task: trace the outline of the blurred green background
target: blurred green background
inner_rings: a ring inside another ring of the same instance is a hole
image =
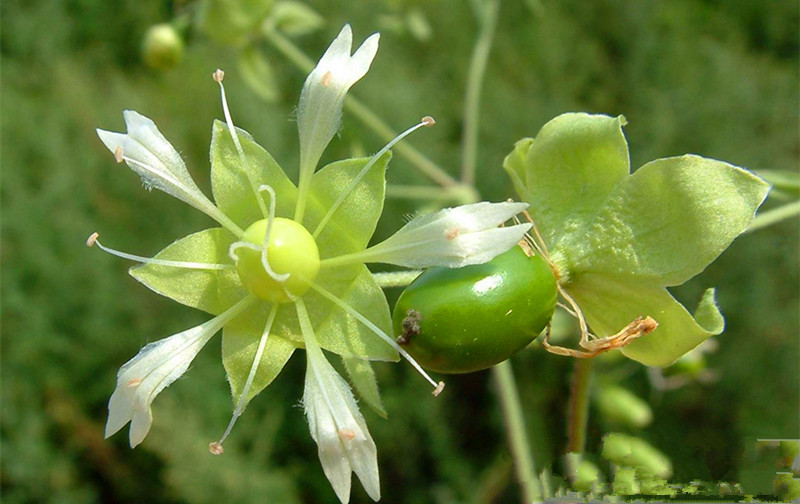
[[[167,72],[152,71],[142,63],[140,49],[147,27],[194,13],[186,2],[71,0],[4,0],[1,5],[2,109],[2,404],[0,489],[5,503],[184,502],[334,502],[301,410],[304,359],[294,358],[274,384],[249,405],[220,458],[208,455],[207,443],[219,437],[233,409],[215,338],[186,375],[155,401],[153,430],[137,450],[127,447],[127,430],[105,442],[103,428],[117,369],[145,344],[203,322],[207,316],[149,292],[125,273],[130,264],[83,246],[87,235],[98,230],[110,247],[149,256],[177,238],[212,224],[205,216],[163,193],[144,191],[136,175],[114,162],[93,129],[123,130],[122,109],[130,108],[150,116],[185,158],[199,185],[208,193],[208,150],[212,120],[223,116],[211,71],[223,67],[233,116],[293,174],[299,157],[293,111],[305,75],[266,43],[256,43],[271,65],[277,92],[274,102],[263,101],[237,70],[238,47],[213,40],[215,33],[188,27],[185,60]],[[518,138],[534,135],[547,120],[566,111],[625,114],[633,167],[655,158],[691,152],[757,170],[799,171],[798,45],[800,9],[796,0],[684,0],[658,1],[506,0],[502,5],[482,96],[477,184],[484,199],[501,200],[514,195],[500,164]],[[673,459],[675,482],[739,480],[745,468],[744,453],[756,438],[797,438],[800,432],[800,230],[795,219],[743,236],[701,275],[673,292],[691,308],[707,286],[716,286],[728,329],[707,361],[717,380],[707,383],[692,381],[675,390],[657,390],[644,367],[625,361],[602,364],[597,383],[612,379],[648,401],[654,413],[653,425],[638,433]],[[448,378],[447,392],[434,401],[426,384],[406,365],[377,364],[389,420],[364,411],[378,447],[384,501],[409,503],[518,502],[519,496],[490,372]],[[430,113],[438,127],[419,133],[409,142],[456,175],[458,166],[465,80],[477,26],[470,3],[455,0],[358,2],[342,0],[309,2],[325,21],[319,30],[292,40],[315,60],[346,21],[353,25],[356,42],[381,29],[381,48],[369,74],[353,92],[398,131]],[[571,361],[532,349],[512,359],[538,464],[561,474]],[[346,113],[341,135],[325,155],[329,159],[377,150],[384,142]],[[390,235],[418,205],[405,200],[391,200],[375,239]],[[390,183],[425,183],[406,160],[396,156],[387,175]],[[608,425],[592,408],[587,451],[597,454]],[[355,482],[352,503],[369,501]]]

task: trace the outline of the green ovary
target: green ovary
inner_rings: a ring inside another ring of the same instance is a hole
[[[236,253],[238,258],[236,264],[238,274],[245,288],[252,293],[262,299],[274,303],[286,303],[306,292],[319,272],[320,264],[318,247],[310,233],[300,224],[292,220],[283,218],[274,218],[268,248],[268,258],[270,267],[274,273],[291,275],[283,282],[277,281],[268,274],[262,263],[260,251],[240,246]],[[241,240],[262,247],[265,239],[268,226],[268,219],[262,219],[248,227]]]

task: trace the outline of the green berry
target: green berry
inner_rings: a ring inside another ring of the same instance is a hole
[[[157,70],[166,70],[175,66],[182,60],[184,52],[184,42],[173,26],[165,23],[151,26],[146,33],[142,47],[142,55],[145,63],[150,67]]]
[[[273,272],[279,275],[289,273],[289,278],[282,282],[269,275],[263,265],[261,251],[243,247],[236,248],[236,266],[240,279],[247,290],[264,300],[275,303],[286,303],[306,292],[319,272],[320,264],[318,247],[310,233],[300,224],[292,220],[283,218],[275,218],[272,225],[268,249],[268,261]],[[242,241],[250,243],[259,247],[263,247],[268,225],[268,219],[262,219],[249,226],[242,237]]]
[[[399,343],[424,367],[441,373],[467,373],[487,368],[506,359],[529,344],[545,327],[554,313],[557,294],[555,278],[547,262],[540,256],[528,256],[520,247],[516,246],[487,263],[459,268],[434,268],[425,272],[406,288],[396,304],[393,316],[394,329]]]

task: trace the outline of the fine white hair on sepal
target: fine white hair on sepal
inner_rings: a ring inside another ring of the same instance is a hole
[[[514,246],[530,228],[532,224],[521,224],[505,227],[497,227],[527,208],[528,204],[508,202],[498,203],[481,202],[442,210],[431,214],[415,217],[391,237],[365,251],[363,257],[368,262],[383,262],[411,268],[424,268],[436,266],[457,267],[487,262]]]

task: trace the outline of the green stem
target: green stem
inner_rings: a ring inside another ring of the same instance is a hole
[[[480,99],[485,73],[497,23],[500,0],[489,0],[483,8],[480,24],[480,31],[472,55],[468,74],[465,98],[462,145],[461,181],[465,186],[474,184],[478,145],[478,134]]]
[[[751,232],[771,225],[790,218],[800,215],[800,200],[798,200],[767,211],[759,214],[755,217],[745,232]]]
[[[404,287],[408,285],[416,279],[423,271],[418,270],[409,270],[405,271],[379,272],[371,274],[381,288]]]
[[[438,184],[446,187],[458,185],[458,181],[448,174],[444,170],[422,153],[406,143],[395,145],[394,150],[399,154],[403,156],[419,171]],[[387,143],[396,137],[397,133],[366,106],[352,96],[348,96],[345,102],[345,108]],[[315,66],[314,62],[287,38],[274,29],[267,27],[263,32],[267,40],[280,52],[296,66],[304,72],[311,72]]]
[[[567,432],[568,438],[567,453],[582,453],[585,449],[588,420],[589,402],[592,375],[593,359],[576,359],[575,364],[572,384],[568,406],[568,421]]]
[[[533,456],[530,450],[530,443],[527,436],[522,409],[510,361],[505,361],[491,368],[496,381],[498,393],[503,411],[503,416],[506,426],[510,450],[515,463],[517,478],[521,487],[525,502],[536,502],[544,499],[537,475]]]

